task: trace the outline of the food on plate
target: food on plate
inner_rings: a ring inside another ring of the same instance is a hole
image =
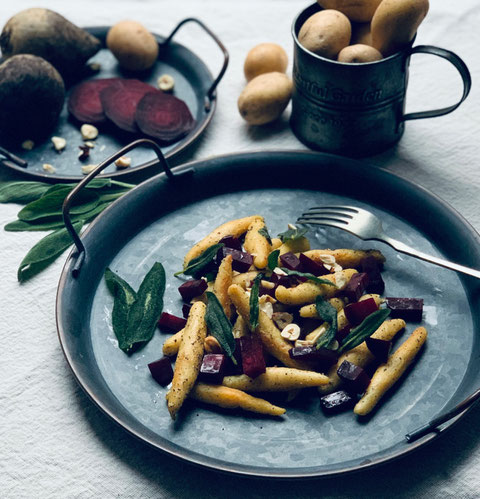
[[[351,21],[360,22],[369,22],[372,18],[378,6],[382,0],[317,0],[318,4],[325,9],[334,9],[339,11],[346,15]]]
[[[33,55],[22,54],[12,56],[0,65],[0,135],[18,143],[28,140],[35,141],[48,137],[56,125],[64,103],[65,91],[63,80],[57,70],[48,62],[44,59]]]
[[[285,73],[288,65],[288,57],[285,51],[280,45],[273,43],[262,43],[252,48],[247,55],[244,64],[244,70],[245,78],[249,81],[261,74],[275,72]]]
[[[138,22],[130,20],[125,20],[119,22],[110,28],[107,34],[106,44],[117,60],[120,66],[131,71],[143,71],[152,67],[157,59],[159,50],[158,44],[155,38],[143,25]]]
[[[264,269],[267,265],[267,260],[271,250],[271,240],[267,230],[263,217],[259,217],[251,222],[245,235],[244,245],[245,251],[253,255],[254,256],[253,260],[254,266],[258,269]]]
[[[254,78],[249,82],[240,95],[237,102],[239,111],[242,117],[249,125],[263,125],[274,121],[279,118],[287,106],[290,100],[292,92],[292,82],[290,78],[283,73],[276,72],[262,74]]]
[[[412,41],[420,24],[428,13],[429,5],[429,0],[382,0],[373,17],[371,23],[371,28],[372,46],[378,50],[386,57],[400,50]]]
[[[372,47],[364,44],[353,44],[355,45],[350,45],[344,48],[339,52],[337,60],[340,62],[349,63],[365,63],[377,61],[382,59],[382,55],[379,51]]]
[[[81,134],[83,140],[90,141],[96,139],[99,133],[98,129],[94,126],[90,124],[83,124],[80,129]],[[89,148],[91,147],[87,146],[85,146]]]
[[[157,80],[157,84],[160,90],[164,91],[165,92],[169,92],[173,91],[175,83],[174,79],[171,75],[167,74],[162,74]]]
[[[336,59],[339,52],[350,44],[351,36],[351,24],[347,16],[337,10],[327,9],[316,13],[309,17],[302,26],[298,34],[298,40],[300,44],[308,50],[320,56],[331,59]]]
[[[9,58],[17,54],[30,54],[44,58],[57,69],[64,79],[70,81],[82,74],[85,68],[85,63],[101,49],[101,42],[86,31],[76,26],[59,14],[51,10],[40,8],[31,8],[15,14],[5,25],[0,36],[0,46],[3,57]]]
[[[362,44],[371,46],[371,40],[370,21],[365,23],[352,23],[352,28],[351,43],[352,45],[357,44]]]

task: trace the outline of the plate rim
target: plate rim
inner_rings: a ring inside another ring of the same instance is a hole
[[[359,472],[377,467],[403,457],[432,442],[451,428],[471,410],[472,405],[436,430],[409,444],[405,448],[396,450],[387,456],[371,459],[367,456],[360,464],[332,470],[318,470],[318,466],[312,467],[312,471],[303,471],[310,468],[296,468],[304,470],[295,472],[289,469],[279,468],[272,469],[250,465],[228,463],[187,449],[177,450],[160,446],[147,436],[126,424],[115,414],[84,385],[82,377],[74,367],[75,361],[67,350],[63,340],[67,335],[61,323],[62,292],[68,279],[70,279],[69,271],[76,249],[72,248],[62,269],[57,289],[56,302],[56,321],[58,338],[67,363],[77,382],[93,403],[107,416],[131,435],[155,449],[175,458],[209,470],[232,474],[239,476],[286,480],[295,479],[321,479]],[[480,244],[480,233],[454,207],[432,191],[398,174],[381,167],[372,165],[367,162],[332,154],[305,150],[256,150],[245,152],[227,153],[203,159],[193,160],[176,167],[177,173],[217,161],[225,161],[243,159],[259,159],[266,160],[269,155],[284,155],[291,156],[293,160],[301,156],[322,157],[327,160],[338,161],[362,168],[367,167],[404,184],[418,193],[431,199],[460,223],[476,241]],[[128,194],[167,176],[162,172],[146,180],[131,190]],[[107,216],[117,200],[96,218]],[[83,238],[94,226],[96,219],[87,228],[82,235]],[[177,446],[173,442],[167,441],[173,447]]]

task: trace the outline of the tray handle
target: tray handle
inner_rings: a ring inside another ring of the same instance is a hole
[[[175,176],[172,172],[158,144],[150,139],[139,139],[124,147],[112,155],[102,162],[74,187],[66,197],[63,204],[62,211],[64,223],[77,249],[78,253],[74,267],[71,274],[76,278],[79,274],[82,265],[86,255],[86,250],[72,223],[70,216],[70,208],[79,192],[93,179],[112,163],[130,151],[138,147],[145,146],[150,147],[156,153],[163,170],[168,178],[171,179]]]
[[[215,91],[217,86],[223,77],[227,68],[229,60],[229,54],[226,48],[217,36],[200,20],[192,17],[193,18],[186,18],[179,23],[161,45],[163,47],[167,46],[181,27],[185,24],[191,22],[197,23],[217,44],[223,53],[224,59],[222,67],[218,75],[210,86],[205,99],[205,111],[209,112],[211,108],[211,103],[216,97],[216,93]]]

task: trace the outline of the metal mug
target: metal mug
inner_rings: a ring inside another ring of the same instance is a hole
[[[292,26],[294,48],[292,111],[290,125],[297,138],[311,148],[344,155],[361,157],[381,152],[396,143],[403,135],[406,120],[436,117],[450,113],[464,101],[470,91],[471,79],[467,66],[456,54],[441,48],[424,45],[412,47],[413,42],[402,50],[382,60],[361,64],[343,63],[316,55],[305,48],[299,43],[297,35],[304,22],[321,8],[315,3],[301,12],[295,19]],[[405,114],[405,101],[408,78],[408,70],[411,54],[426,53],[441,57],[452,63],[459,72],[463,81],[463,94],[459,102],[451,106],[435,110]]]

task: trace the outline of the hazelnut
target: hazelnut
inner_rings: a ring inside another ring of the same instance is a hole
[[[272,316],[273,321],[274,321],[278,328],[282,330],[287,326],[292,323],[293,319],[293,315],[287,312],[275,312]]]
[[[166,92],[173,90],[175,83],[174,79],[171,75],[167,74],[162,74],[157,80],[158,87],[163,91]]]
[[[48,173],[52,173],[52,174],[56,172],[56,170],[53,166],[53,165],[46,163],[44,163],[42,167],[44,171]]]
[[[288,325],[281,331],[281,336],[286,339],[292,341],[298,340],[300,336],[300,327],[296,324],[292,323]]]
[[[90,165],[85,165],[81,167],[82,172],[85,176],[86,175],[92,172],[98,165],[94,164],[88,164]]]
[[[88,124],[83,124],[80,129],[80,130],[83,140],[92,140],[98,137],[98,130],[95,126]]]
[[[84,145],[91,149],[93,149],[95,147],[95,143],[91,141],[86,141],[85,140]]]
[[[62,137],[53,136],[51,139],[52,142],[55,150],[58,152],[60,152],[64,150],[66,146],[67,142],[65,141],[67,140]]]
[[[118,169],[123,169],[128,168],[131,164],[131,158],[126,156],[123,156],[121,157],[115,161],[115,164]]]

